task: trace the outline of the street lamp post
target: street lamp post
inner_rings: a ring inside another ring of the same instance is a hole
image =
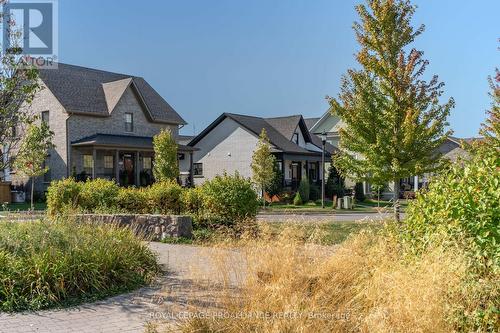
[[[320,136],[322,141],[322,175],[321,194],[322,208],[326,207],[325,206],[324,202],[325,200],[325,150],[326,138],[326,133],[323,131]]]

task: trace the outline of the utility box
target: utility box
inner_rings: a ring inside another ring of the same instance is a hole
[[[343,207],[346,209],[352,209],[352,198],[349,196],[344,196],[343,199],[344,203],[343,201]]]
[[[343,204],[341,203],[343,203],[343,199],[342,198],[338,198],[337,201],[337,209],[341,209],[343,208]]]

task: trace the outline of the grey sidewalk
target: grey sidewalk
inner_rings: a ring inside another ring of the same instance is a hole
[[[180,311],[186,311],[191,304],[205,302],[208,307],[211,303],[217,281],[214,264],[212,262],[210,252],[215,250],[206,248],[182,245],[174,245],[158,243],[150,243],[151,248],[158,253],[160,263],[169,268],[169,273],[164,276],[152,287],[144,288],[132,293],[118,296],[101,301],[72,308],[57,310],[49,310],[27,313],[10,314],[0,313],[0,333],[11,333],[38,332],[40,333],[93,332],[113,333],[118,332],[144,332],[147,323],[155,321],[159,316],[163,319]]]

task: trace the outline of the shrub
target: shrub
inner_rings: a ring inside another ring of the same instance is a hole
[[[410,203],[407,211],[406,228],[406,239],[415,244],[428,244],[436,232],[442,230],[449,234],[451,240],[467,240],[466,244],[479,266],[500,269],[500,153],[495,149],[483,149],[469,160],[451,166],[449,170],[431,181],[428,190],[418,194],[416,200]]]
[[[155,256],[144,242],[137,238],[130,229],[120,228],[111,225],[78,223],[66,220],[63,222],[35,221],[28,223],[20,223],[0,222],[0,286],[0,310],[5,311],[35,310],[63,304],[88,301],[131,290],[150,282],[159,271]]]
[[[180,214],[182,207],[181,197],[182,187],[175,181],[164,181],[155,183],[147,190],[149,206],[149,210],[153,213],[162,214]]]
[[[203,206],[204,214],[218,223],[230,225],[244,220],[248,218],[255,218],[259,203],[256,193],[253,188],[251,181],[242,177],[237,172],[234,176],[225,174],[221,176],[217,176],[203,184],[201,191],[203,199]]]
[[[117,198],[120,187],[113,181],[97,178],[98,179],[88,180],[81,184],[81,188],[79,205],[85,212],[104,211],[111,211],[117,208]]]
[[[355,198],[357,202],[361,202],[365,201],[366,198],[364,194],[363,187],[363,183],[359,182],[355,184],[355,190],[354,188],[355,194]]]
[[[319,186],[315,185],[311,185],[310,188],[310,193],[309,198],[310,200],[315,201],[319,199],[321,199],[321,190]]]
[[[195,188],[188,188],[183,190],[181,198],[182,200],[183,211],[190,214],[197,215],[201,212],[203,203],[201,187]]]
[[[148,205],[148,198],[149,200],[147,189],[139,188],[120,188],[117,198],[117,204],[120,211],[126,212],[132,214],[145,214],[150,213]]]
[[[330,165],[328,172],[328,176],[327,181],[325,185],[325,196],[332,199],[335,194],[338,197],[342,197],[345,193],[345,184],[344,180],[333,165]]]
[[[304,179],[301,180],[299,185],[298,192],[299,192],[303,202],[307,202],[309,201],[310,193],[310,185],[308,180],[304,178]]]
[[[77,182],[72,178],[69,178],[52,182],[48,189],[47,198],[47,212],[51,217],[69,210],[77,209],[79,203],[79,199],[81,190],[81,183]]]
[[[302,205],[303,203],[303,202],[300,192],[297,192],[293,200],[293,204],[297,206]]]

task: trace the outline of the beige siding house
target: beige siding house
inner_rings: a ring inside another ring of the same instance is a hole
[[[46,163],[50,170],[48,174],[36,180],[37,191],[44,191],[51,180],[72,176],[81,179],[100,177],[115,180],[121,185],[146,185],[152,181],[152,164],[153,160],[152,137],[163,129],[168,129],[177,137],[180,128],[187,123],[182,118],[143,78],[65,64],[58,64],[58,69],[45,69],[40,71],[40,78],[43,88],[36,96],[30,107],[33,113],[40,115],[41,120],[47,122],[55,135],[53,141],[56,147],[52,149]],[[14,170],[4,177],[15,185],[24,185],[29,180],[21,178]],[[188,160],[194,149],[190,147],[179,145],[180,158]]]
[[[329,143],[338,148],[340,143],[340,137],[339,130],[345,127],[345,125],[339,117],[328,110],[319,118],[306,119],[311,132],[317,135],[325,133]],[[471,139],[458,139],[460,138],[449,137],[447,141],[439,148],[439,152],[443,157],[452,161],[456,161],[457,158],[466,156],[467,152],[461,147],[461,141]],[[425,175],[409,176],[407,178],[401,179],[401,188],[410,191],[415,191],[427,185],[430,175],[426,174]],[[387,190],[383,195],[386,198],[390,198],[394,195],[392,193],[393,183],[389,183]],[[365,182],[363,188],[366,195],[371,195],[371,189],[370,184]],[[346,180],[346,185],[350,186],[354,186],[354,182],[350,180]]]

